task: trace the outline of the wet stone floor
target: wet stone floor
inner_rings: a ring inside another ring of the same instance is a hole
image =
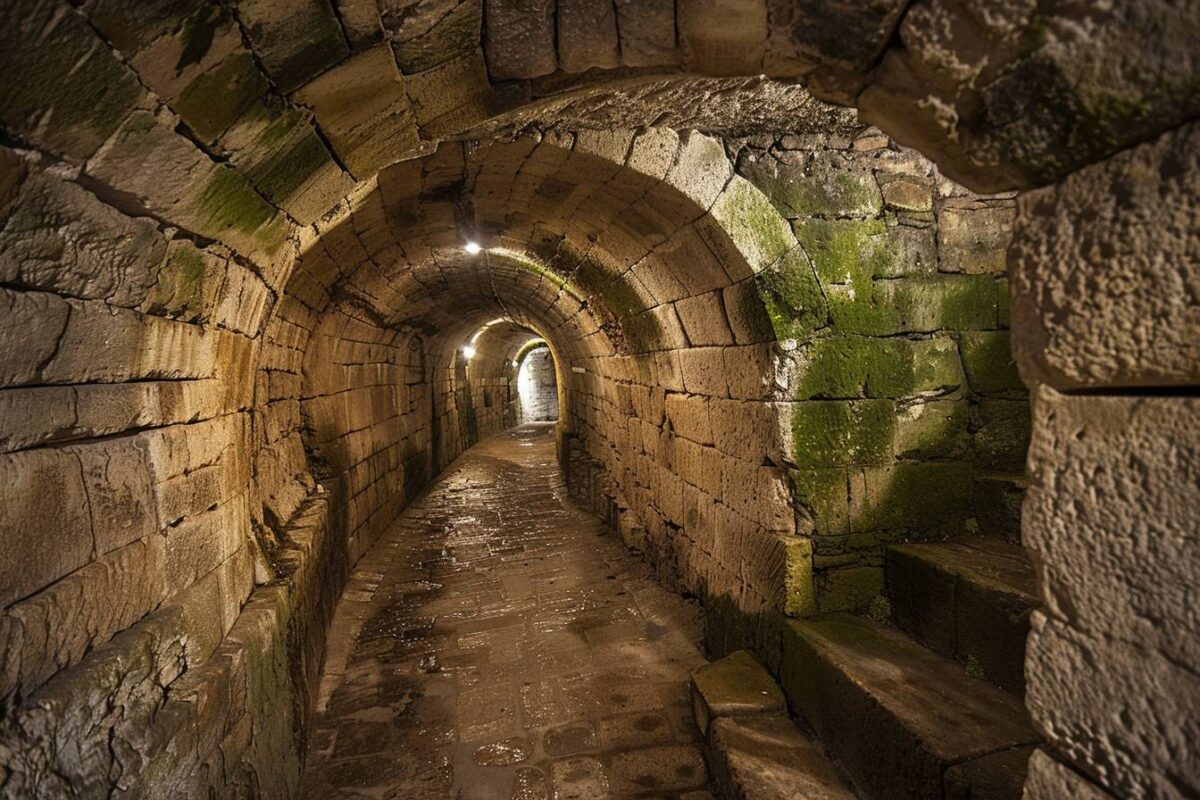
[[[487,440],[465,453],[359,562],[335,617],[303,784],[306,798],[442,798],[516,800],[667,797],[710,800],[708,776],[689,701],[689,674],[705,660],[700,652],[701,625],[698,608],[656,584],[647,566],[623,547],[618,537],[569,500],[555,461],[552,425],[527,425]]]

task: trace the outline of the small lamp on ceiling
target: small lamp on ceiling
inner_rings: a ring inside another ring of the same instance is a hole
[[[463,249],[469,254],[474,255],[479,254],[482,250],[481,244],[469,239],[465,244]]]

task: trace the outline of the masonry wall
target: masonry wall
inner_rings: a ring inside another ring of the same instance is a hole
[[[883,601],[882,546],[888,543],[981,535],[1017,541],[1030,416],[1028,398],[1011,355],[1005,257],[1016,212],[1013,196],[979,197],[939,175],[933,164],[870,128],[854,134],[766,137],[729,145],[739,171],[763,191],[794,228],[802,252],[759,275],[758,286],[782,351],[787,385],[778,393],[787,436],[787,462],[800,531],[811,534],[818,607],[820,611],[864,611]]]

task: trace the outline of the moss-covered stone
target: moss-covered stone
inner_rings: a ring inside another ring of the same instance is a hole
[[[174,109],[193,132],[207,143],[213,142],[254,105],[265,93],[268,87],[265,77],[260,73],[249,53],[235,53],[213,68],[195,78],[180,94],[173,104]]]
[[[828,307],[808,256],[801,248],[793,248],[771,267],[758,274],[755,279],[761,301],[761,307],[776,338],[801,340],[828,323]]]
[[[1024,391],[1025,387],[1021,379],[1011,352],[1010,338],[1008,331],[971,331],[960,334],[959,341],[963,363],[971,388],[977,393],[992,393],[1010,391]]]
[[[884,575],[882,567],[874,566],[859,566],[825,571],[818,576],[819,591],[819,608],[822,613],[843,612],[865,612],[873,601],[880,595],[884,587]]]
[[[916,460],[956,458],[968,458],[971,454],[972,440],[969,425],[969,403],[964,400],[940,400],[911,406],[899,412],[895,437],[895,452],[898,458]]]
[[[811,467],[886,464],[892,459],[892,436],[895,425],[895,406],[891,401],[883,400],[809,401],[796,404],[792,421],[792,440],[793,460],[798,466]]]
[[[923,538],[961,534],[970,515],[972,481],[975,470],[970,462],[947,462],[943,463],[901,463],[863,470],[863,484],[852,483],[852,499],[851,530],[858,531],[889,532],[889,538],[897,538],[902,534],[918,535]]]
[[[953,390],[961,384],[962,376],[954,341],[945,336],[928,339],[876,338],[857,336],[831,336],[816,341],[799,352],[804,365],[797,386],[797,399],[816,398],[903,398]]]
[[[1014,472],[1023,471],[1031,433],[1031,416],[1029,402],[1022,400],[983,399],[975,406],[972,420],[975,436],[975,445],[979,460],[992,469]]]
[[[200,251],[186,241],[177,241],[170,244],[166,259],[158,274],[158,279],[146,302],[145,311],[151,314],[166,316],[185,321],[195,321],[202,318],[222,279],[224,273]]]
[[[797,216],[838,218],[851,217],[869,217],[878,214],[882,207],[882,197],[869,164],[864,158],[854,162],[850,156],[830,151],[814,153],[805,170],[780,170],[781,180],[773,190],[773,195]]]
[[[217,238],[228,229],[251,235],[266,251],[273,252],[281,244],[286,234],[286,225],[275,209],[253,190],[243,177],[232,169],[218,169],[213,172],[195,202],[195,208],[206,219],[208,231]]]
[[[788,223],[753,184],[735,176],[716,199],[709,212],[734,243],[753,271],[757,272],[775,263],[794,247],[795,240]]]
[[[811,519],[813,532],[819,535],[842,535],[849,532],[849,514],[847,473],[843,467],[825,468],[793,469],[789,475],[796,504],[802,515],[808,515]]]

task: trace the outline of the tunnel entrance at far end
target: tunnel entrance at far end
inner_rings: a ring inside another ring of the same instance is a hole
[[[514,362],[517,372],[518,422],[522,424],[530,422],[550,422],[557,421],[559,413],[558,404],[558,391],[554,359],[549,347],[543,342],[536,343],[526,351],[518,361]]]

